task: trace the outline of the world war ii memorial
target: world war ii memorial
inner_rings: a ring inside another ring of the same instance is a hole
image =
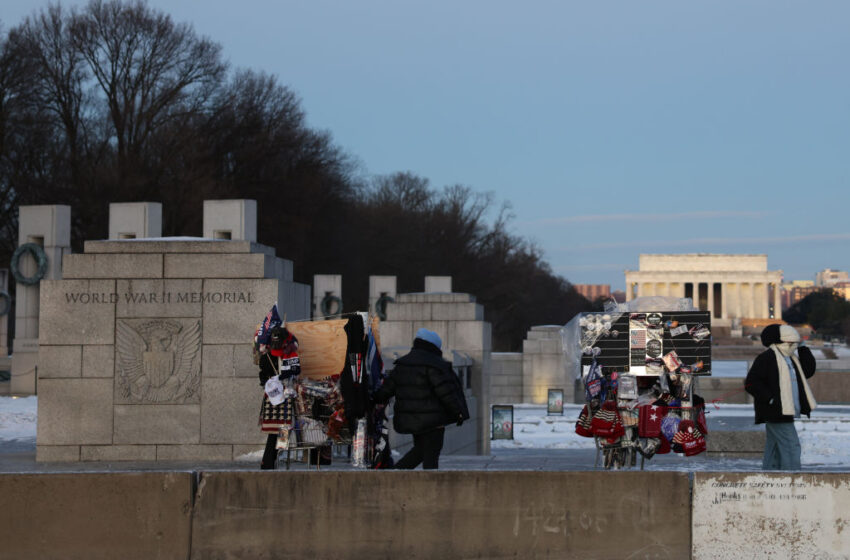
[[[0,31],[0,559],[446,558],[615,559],[847,558],[850,554],[850,349],[850,289],[843,212],[848,206],[844,144],[850,86],[838,71],[847,45],[843,7],[627,6],[437,4],[414,7],[382,3],[172,6],[158,0],[47,4],[30,0],[4,14]]]

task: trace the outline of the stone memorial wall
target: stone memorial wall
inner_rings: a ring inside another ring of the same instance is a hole
[[[231,241],[200,238],[165,238],[116,241],[86,241],[84,253],[65,256],[61,279],[42,282],[38,364],[39,414],[36,458],[41,461],[112,460],[229,460],[261,447],[265,437],[256,426],[262,395],[252,358],[251,341],[255,327],[277,300],[281,315],[291,320],[310,318],[310,287],[293,281],[292,262],[276,257],[273,249],[247,241]]]

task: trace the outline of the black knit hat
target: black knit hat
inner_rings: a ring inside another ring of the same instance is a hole
[[[769,347],[773,344],[781,343],[780,334],[780,324],[771,324],[764,328],[761,334],[761,339],[762,343],[765,347]]]

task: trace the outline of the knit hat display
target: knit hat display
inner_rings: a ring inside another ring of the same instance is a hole
[[[705,439],[690,420],[682,420],[679,425],[679,429],[673,438],[672,445],[673,451],[679,453],[683,453],[687,456],[693,456],[706,450],[706,443]]]
[[[671,448],[669,440],[662,434],[659,439],[661,443],[655,454],[668,454],[671,452]]]
[[[443,348],[442,347],[442,342],[440,336],[436,332],[423,328],[419,328],[416,333],[415,338],[423,340],[435,346],[439,349]]]
[[[667,407],[665,402],[657,399],[654,403],[645,405],[639,407],[639,414],[638,433],[640,437],[655,438],[660,437],[662,420],[667,415]]]
[[[625,432],[624,428],[619,415],[615,401],[606,401],[594,415],[591,424],[591,430],[594,435],[602,438],[615,439],[622,436]]]
[[[591,417],[588,405],[584,405],[575,426],[575,431],[577,435],[584,437],[593,437],[594,435],[591,429]]]

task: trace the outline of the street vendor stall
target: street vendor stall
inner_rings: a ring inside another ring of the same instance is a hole
[[[711,374],[711,326],[709,313],[695,310],[690,299],[654,298],[642,302],[640,298],[626,304],[611,304],[605,312],[580,314],[565,327],[564,341],[567,354],[577,356],[574,362],[578,368],[585,399],[585,405],[576,424],[576,433],[595,440],[605,468],[634,467],[638,453],[642,456],[641,465],[656,454],[675,452],[691,457],[706,450],[705,402],[695,392],[696,377]]]
[[[317,465],[331,461],[333,445],[349,446],[353,466],[380,468],[389,453],[384,407],[372,404],[371,395],[380,383],[383,369],[379,348],[378,319],[365,313],[351,313],[327,320],[290,322],[281,321],[274,306],[255,333],[255,363],[261,366],[260,376],[264,391],[260,422],[262,431],[270,433],[262,468],[275,468],[279,459],[284,459],[288,470],[293,455],[303,453]],[[295,341],[285,352],[275,350],[274,343],[277,331]],[[273,365],[265,376],[262,367],[270,359]]]

